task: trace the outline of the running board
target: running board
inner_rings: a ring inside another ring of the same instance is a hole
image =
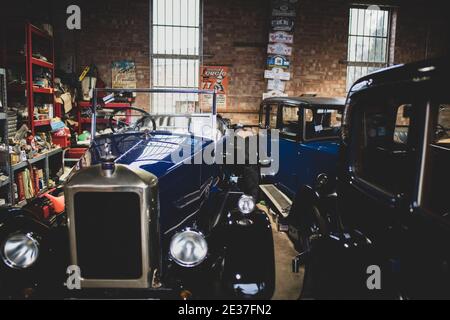
[[[260,187],[263,192],[267,197],[270,202],[272,203],[278,214],[279,214],[284,218],[286,218],[289,214],[290,209],[292,205],[292,201],[281,191],[275,186],[275,185],[272,184],[268,185],[260,185]]]

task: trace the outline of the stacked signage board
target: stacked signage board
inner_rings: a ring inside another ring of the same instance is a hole
[[[292,46],[294,42],[294,36],[293,36],[295,21],[297,5],[298,0],[272,0],[272,13],[268,49],[267,67],[264,74],[265,79],[267,79],[267,92],[263,94],[263,99],[270,97],[284,97],[288,95],[285,93],[286,87],[286,82],[291,79],[291,59],[293,52]]]

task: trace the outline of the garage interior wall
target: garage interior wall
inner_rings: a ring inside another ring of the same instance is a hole
[[[150,35],[149,31],[150,13],[149,0],[124,1],[120,0],[99,1],[91,0],[47,0],[43,1],[17,0],[1,6],[9,7],[1,13],[8,20],[19,18],[48,21],[54,28],[57,66],[62,69],[68,67],[72,61],[74,70],[78,75],[84,66],[93,63],[97,66],[101,77],[107,85],[111,84],[111,61],[127,59],[135,60],[139,87],[150,87]],[[252,123],[257,122],[257,111],[262,98],[262,93],[266,91],[266,83],[263,77],[266,61],[270,11],[270,0],[204,0],[204,27],[203,42],[204,64],[230,67],[230,80],[227,110],[219,110],[235,122]],[[349,14],[349,5],[356,3],[346,0],[300,0],[294,36],[292,79],[287,86],[287,93],[292,96],[315,92],[319,96],[346,96],[346,68]],[[371,3],[396,6],[395,43],[393,62],[399,64],[450,53],[450,23],[444,1],[430,0],[399,0],[395,1],[363,1]],[[80,5],[82,12],[82,30],[71,31],[66,28],[66,7],[72,4]],[[147,107],[149,103],[147,95],[137,98],[137,105]]]

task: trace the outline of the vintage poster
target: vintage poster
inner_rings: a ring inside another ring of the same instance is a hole
[[[112,88],[120,88],[133,89],[137,88],[137,84],[136,69],[134,61],[124,60],[120,60],[122,61],[117,61],[112,63]]]
[[[229,71],[228,67],[220,66],[203,66],[201,69],[201,85],[200,89],[207,90],[215,90],[217,93],[217,108],[223,109],[227,107],[227,98],[229,79]],[[203,95],[201,101],[202,109],[206,109],[212,107],[212,95]]]

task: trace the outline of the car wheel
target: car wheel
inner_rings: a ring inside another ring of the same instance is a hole
[[[299,244],[298,248],[301,253],[306,253],[310,258],[306,259],[304,266],[304,274],[303,285],[300,297],[302,299],[314,299],[318,297],[318,284],[320,281],[321,272],[316,263],[315,259],[311,259],[311,254],[314,244],[314,242],[320,240],[327,231],[326,223],[322,217],[319,208],[315,205],[311,205],[308,210],[305,207],[305,213],[302,220],[302,224],[299,228]]]

